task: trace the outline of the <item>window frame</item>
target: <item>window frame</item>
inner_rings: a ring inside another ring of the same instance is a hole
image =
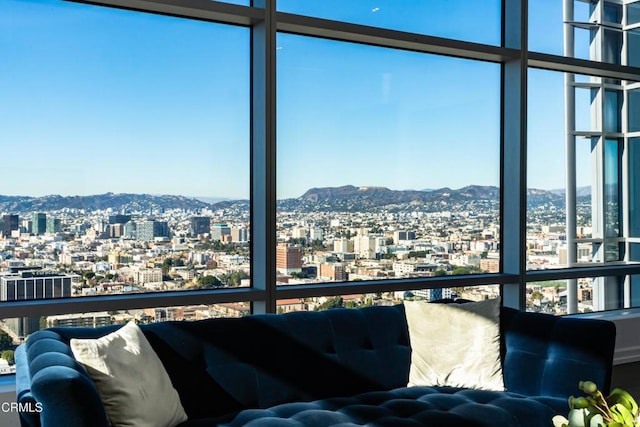
[[[624,262],[549,270],[527,271],[526,267],[527,75],[529,68],[539,68],[573,74],[583,74],[622,80],[640,80],[640,68],[573,58],[570,53],[563,56],[528,51],[528,0],[502,0],[502,46],[494,46],[286,13],[276,11],[276,0],[253,0],[250,7],[208,0],[78,0],[78,2],[247,27],[251,29],[251,193],[251,287],[139,294],[132,294],[7,302],[0,303],[0,318],[5,318],[199,304],[211,304],[244,301],[252,303],[252,313],[276,313],[276,300],[298,298],[499,284],[504,305],[524,310],[527,282],[640,274],[640,264]],[[278,32],[426,53],[497,63],[501,65],[500,217],[501,237],[500,273],[415,279],[398,279],[305,285],[276,286],[275,248],[276,244],[276,36]],[[567,199],[567,218],[576,217],[569,193]],[[576,288],[569,290],[569,301],[576,301]],[[575,218],[573,228],[569,218],[566,231],[575,233]],[[575,160],[575,153],[568,152],[567,164]],[[566,188],[571,188],[571,175]],[[565,38],[569,27],[565,24]],[[567,5],[574,0],[564,0]]]

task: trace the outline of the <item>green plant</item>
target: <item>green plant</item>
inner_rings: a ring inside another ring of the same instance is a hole
[[[570,396],[568,400],[570,410],[567,418],[557,414],[552,419],[554,427],[640,427],[638,419],[639,408],[633,397],[627,392],[620,388],[616,388],[605,398],[595,383],[588,381],[579,381],[579,388],[587,396],[576,397]]]

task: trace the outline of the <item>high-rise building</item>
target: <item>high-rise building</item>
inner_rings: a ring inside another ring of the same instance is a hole
[[[114,238],[118,238],[123,236],[124,234],[125,224],[121,223],[114,223],[109,225],[109,237]]]
[[[231,234],[231,228],[226,224],[221,223],[217,223],[212,226],[211,231],[211,237],[213,240],[217,240],[221,241],[223,240],[223,236],[230,236]]]
[[[302,272],[302,248],[297,246],[291,246],[286,243],[279,243],[276,248],[276,269],[282,274],[290,274],[294,272]]]
[[[318,240],[322,241],[323,239],[323,231],[321,228],[315,227],[310,227],[309,232],[309,240],[313,242],[313,241]]]
[[[167,222],[162,221],[148,220],[144,220],[146,221],[136,222],[137,239],[143,241],[152,241],[158,237],[169,237],[169,231]]]
[[[233,242],[240,242],[238,243],[247,242],[248,240],[248,229],[245,227],[232,227],[231,230],[231,238]]]
[[[57,218],[47,217],[46,220],[46,232],[54,234],[55,233],[59,233],[61,230],[61,220]]]
[[[128,222],[124,224],[124,237],[128,239],[136,239],[137,237],[137,227],[136,223],[132,221],[128,221]]]
[[[374,237],[367,235],[359,235],[354,238],[354,250],[359,258],[370,259],[375,259],[376,255],[376,240]]]
[[[196,236],[206,234],[211,234],[211,218],[202,216],[191,217],[191,231],[193,236]]]
[[[25,270],[15,274],[0,276],[0,301],[19,301],[43,299],[71,297],[72,281],[74,276],[50,271],[32,270]],[[7,319],[4,323],[21,339],[36,331],[40,328],[39,317],[17,317],[19,318]]]
[[[47,221],[47,217],[45,213],[33,213],[32,218],[32,225],[31,223],[32,230],[32,234],[37,235],[43,235],[46,231]]]
[[[0,276],[0,301],[13,301],[71,297],[71,288],[72,280],[74,276],[50,271],[28,270],[15,274]]]
[[[640,140],[637,136],[640,128],[640,90],[636,81],[565,73],[565,109],[570,114],[565,114],[567,170],[566,192],[566,229],[567,235],[566,256],[567,268],[586,263],[605,263],[640,260],[629,239],[640,235],[640,217],[637,213],[639,200],[635,195],[640,181]],[[564,0],[564,54],[573,58],[578,51],[588,51],[589,60],[616,65],[640,67],[640,38],[636,30],[640,22],[639,3],[613,0],[592,0],[584,3],[571,0]],[[625,306],[634,306],[640,303],[640,289],[632,284],[635,279],[626,277],[626,284],[620,282],[620,276],[606,276],[592,279],[594,312],[618,307],[619,301],[626,299]],[[588,259],[580,255],[580,241],[577,231],[577,180],[576,171],[587,170],[591,179],[591,211],[590,216],[592,232]],[[574,313],[578,311],[577,279],[568,279],[568,313]],[[625,193],[625,180],[630,188],[629,197]],[[578,37],[580,33],[589,33],[587,38]],[[590,157],[590,162],[584,162],[582,155]]]
[[[130,221],[131,221],[131,215],[120,214],[116,214],[114,215],[110,215],[109,218],[109,224],[124,224]]]
[[[339,253],[349,253],[354,252],[354,242],[351,240],[345,238],[342,238],[334,240],[334,252]]]
[[[400,230],[402,231],[395,231],[394,233],[393,240],[395,244],[397,244],[402,241],[413,240],[417,239],[414,231]]]
[[[1,230],[2,236],[6,238],[11,236],[13,230],[19,230],[19,216],[17,215],[7,214],[9,215],[3,215],[2,220],[2,228]]]

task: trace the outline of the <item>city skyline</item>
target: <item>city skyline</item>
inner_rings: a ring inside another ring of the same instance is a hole
[[[1,194],[31,196],[118,193],[169,194],[230,199],[249,198],[250,29],[50,0],[7,0],[0,8],[0,50],[7,59],[0,67],[0,144],[10,160],[0,170]],[[496,64],[280,34],[277,40],[278,78],[277,113],[278,168],[277,199],[298,197],[310,188],[348,185],[385,187],[397,190],[488,185],[499,186],[500,66]],[[498,44],[499,1],[488,7],[465,8],[460,0],[447,5],[414,5],[413,19],[403,20],[396,2],[380,1],[337,7],[337,3],[318,5],[281,1],[280,9],[324,17],[491,44]],[[530,80],[529,188],[551,189],[564,188],[563,93],[562,74],[532,70],[531,74],[552,74]],[[462,25],[453,27],[441,19],[453,10]],[[473,20],[495,30],[490,34],[465,23]],[[428,26],[414,17],[429,10]],[[536,34],[531,45],[545,47]],[[556,26],[562,29],[561,9]],[[550,20],[534,13],[532,19]]]

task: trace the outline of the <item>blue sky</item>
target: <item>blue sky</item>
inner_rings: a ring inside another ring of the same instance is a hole
[[[0,8],[0,136],[3,163],[0,169],[0,195],[95,194],[109,191],[235,198],[249,197],[249,30],[242,28],[122,11],[52,0],[3,0]],[[499,65],[363,46],[282,34],[278,38],[278,135],[278,197],[297,197],[310,187],[352,184],[384,186],[395,189],[456,188],[471,184],[499,185]],[[500,1],[451,0],[446,2],[399,0],[325,1],[279,0],[279,10],[489,44],[499,44]],[[534,70],[530,74],[529,187],[553,189],[564,186],[563,91],[562,74]],[[562,54],[562,11],[558,0],[531,1],[531,49]]]

